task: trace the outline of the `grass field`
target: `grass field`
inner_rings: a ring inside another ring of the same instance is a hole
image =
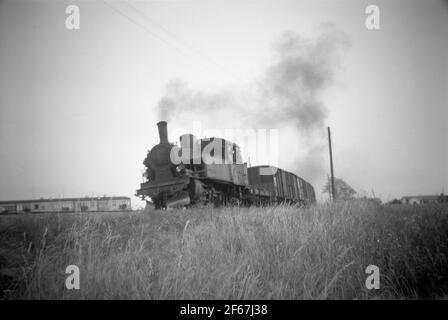
[[[308,208],[282,206],[263,208],[204,208],[153,212],[32,214],[0,216],[0,294],[2,299],[366,299],[443,298],[448,292],[448,207],[440,205],[410,206],[383,206],[366,201],[355,201],[318,205]],[[74,264],[80,268],[80,290],[66,290],[65,285],[65,267]],[[380,290],[369,290],[365,288],[366,268],[370,263],[380,268]]]

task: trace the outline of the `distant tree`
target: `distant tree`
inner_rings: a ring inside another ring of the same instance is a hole
[[[336,199],[340,199],[344,200],[353,199],[356,193],[356,191],[342,179],[340,178],[334,178],[334,182],[336,194]],[[329,180],[322,190],[323,193],[330,193],[331,187],[331,180]]]
[[[402,201],[398,199],[394,199],[390,201],[389,200],[388,204],[393,204],[391,205],[400,204],[402,203]]]

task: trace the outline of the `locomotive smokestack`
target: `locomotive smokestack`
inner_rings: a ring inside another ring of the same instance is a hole
[[[165,121],[161,121],[157,123],[159,133],[160,143],[169,143],[168,141],[167,126],[167,122]]]

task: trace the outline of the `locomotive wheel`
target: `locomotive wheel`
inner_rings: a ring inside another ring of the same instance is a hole
[[[162,199],[158,198],[154,198],[153,200],[156,211],[157,210],[163,209],[163,203]]]
[[[218,192],[214,192],[212,198],[213,205],[217,208],[223,205],[223,198],[222,194]]]
[[[221,192],[218,192],[215,188],[211,187],[210,188],[208,192],[208,202],[212,203],[215,208],[219,207],[223,204],[223,200],[224,198]]]

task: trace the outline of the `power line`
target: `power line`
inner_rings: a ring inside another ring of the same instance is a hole
[[[133,20],[132,18],[125,14],[121,11],[112,6],[104,0],[102,2],[114,11],[122,16],[128,20],[135,25],[139,27],[144,29],[145,31],[149,33],[154,37],[168,45],[172,46],[172,44],[171,44],[160,37],[155,33],[150,30],[143,25]]]
[[[122,11],[109,4],[106,0],[102,0],[104,4],[114,11],[120,15],[125,18],[133,24],[141,28],[155,38],[167,45],[170,46],[180,53],[181,55],[186,56],[184,52],[183,52],[176,46],[172,44],[172,43],[161,37],[156,33],[151,30],[146,26],[136,21]],[[156,23],[152,21],[146,16],[146,20],[147,20],[156,25],[167,33],[171,35],[171,37],[179,39],[177,41],[183,44],[184,47],[188,47],[195,52],[201,56],[206,57],[202,53],[185,43],[179,38],[177,36]],[[209,68],[202,64],[195,61],[195,62],[206,70],[211,71]],[[224,68],[215,63],[211,63],[216,67],[220,67],[221,69]],[[131,7],[142,15],[136,8],[128,4]],[[191,60],[191,54],[190,57]]]
[[[131,4],[126,2],[125,4],[129,6],[148,22],[156,26],[172,38],[183,46],[202,58],[206,59],[212,65],[224,71],[236,79],[238,78],[230,71],[226,68],[215,61],[190,44],[186,42],[174,33],[167,29],[159,23],[150,17],[146,14],[137,9],[136,7]]]

